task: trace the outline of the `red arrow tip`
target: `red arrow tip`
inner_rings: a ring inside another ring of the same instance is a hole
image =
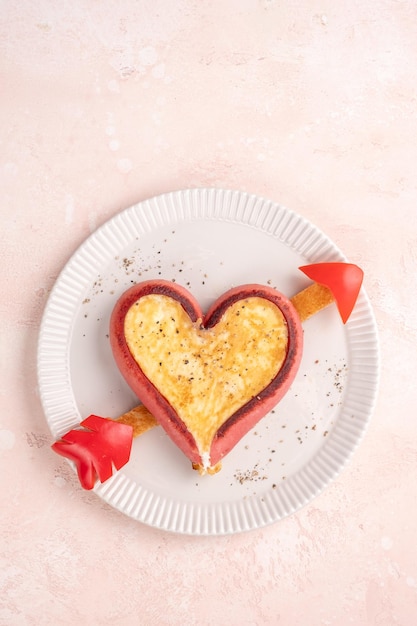
[[[332,263],[320,263],[303,266],[298,268],[312,280],[329,288],[333,295],[343,322],[346,323],[349,318],[357,300],[363,280],[363,270],[356,265],[348,263],[338,262]]]

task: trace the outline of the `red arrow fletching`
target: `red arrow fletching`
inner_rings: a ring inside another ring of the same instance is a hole
[[[118,470],[129,461],[133,437],[133,430],[132,426],[94,415],[91,415],[80,423],[83,429],[74,429],[62,436],[61,440],[54,443],[51,448],[57,453],[75,462],[79,479],[83,488],[89,490],[93,488],[97,477],[102,483],[113,475],[113,466]]]
[[[312,280],[329,288],[333,295],[343,322],[346,323],[355,305],[363,280],[363,271],[356,265],[348,263],[337,262],[331,263],[321,263],[304,266],[298,268],[302,271]]]

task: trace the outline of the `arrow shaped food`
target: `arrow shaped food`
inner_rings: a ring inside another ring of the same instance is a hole
[[[325,263],[299,268],[315,282],[290,299],[274,289],[260,285],[244,285],[228,291],[204,315],[198,303],[188,291],[177,284],[161,280],[146,281],[135,285],[123,294],[116,304],[111,317],[110,338],[115,360],[122,374],[143,404],[115,420],[108,420],[115,428],[108,432],[113,444],[109,447],[104,439],[75,438],[72,430],[53,446],[55,451],[76,461],[81,483],[86,488],[93,487],[94,469],[101,482],[111,475],[112,463],[119,470],[121,461],[114,461],[114,446],[126,449],[123,458],[128,459],[132,438],[159,423],[200,473],[214,473],[219,470],[223,458],[250,429],[277,404],[287,391],[296,375],[302,354],[303,340],[302,322],[318,311],[335,301],[345,324],[356,301],[364,275],[358,266],[341,263]],[[103,446],[99,455],[103,467],[89,460],[88,453],[84,454],[82,446],[93,446],[97,457],[99,443]],[[125,430],[117,443],[116,428],[130,427],[130,443]],[[106,454],[113,461],[105,463]],[[90,474],[84,467],[90,464]]]

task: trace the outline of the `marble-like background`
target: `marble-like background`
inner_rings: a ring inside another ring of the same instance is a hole
[[[216,0],[75,0],[71,2],[2,0],[0,16],[0,205],[2,233],[0,255],[2,271],[0,381],[0,624],[6,626],[204,625],[363,626],[414,626],[417,622],[417,423],[416,419],[417,261],[417,4],[412,0],[334,2],[330,0]],[[295,210],[325,231],[352,261],[362,265],[381,336],[381,389],[368,433],[346,470],[311,504],[278,524],[245,534],[218,538],[176,537],[127,519],[81,488],[64,460],[50,452],[51,437],[37,396],[36,345],[43,306],[58,274],[78,245],[104,221],[132,203],[169,190],[202,186],[240,189],[266,196]]]

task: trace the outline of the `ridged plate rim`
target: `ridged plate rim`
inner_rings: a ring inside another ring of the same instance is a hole
[[[91,234],[74,253],[60,274],[50,294],[43,316],[39,335],[37,363],[40,398],[51,433],[57,439],[83,419],[77,412],[71,382],[69,355],[73,319],[86,285],[115,252],[132,242],[132,236],[145,237],[161,226],[177,222],[214,220],[247,225],[276,239],[279,244],[290,248],[305,258],[306,263],[345,261],[345,256],[329,238],[308,220],[276,202],[243,191],[211,188],[197,188],[166,193],[138,203],[120,212]],[[122,469],[104,484],[97,484],[94,490],[104,501],[135,520],[163,530],[194,535],[220,535],[252,530],[277,521],[293,513],[316,497],[344,468],[364,436],[376,402],[379,377],[379,352],[377,326],[368,297],[363,287],[352,315],[346,326],[346,330],[351,358],[351,387],[338,420],[329,436],[312,459],[296,473],[260,498],[252,497],[230,502],[185,502],[153,492],[125,475]],[[348,417],[353,411],[355,415],[354,422]]]

